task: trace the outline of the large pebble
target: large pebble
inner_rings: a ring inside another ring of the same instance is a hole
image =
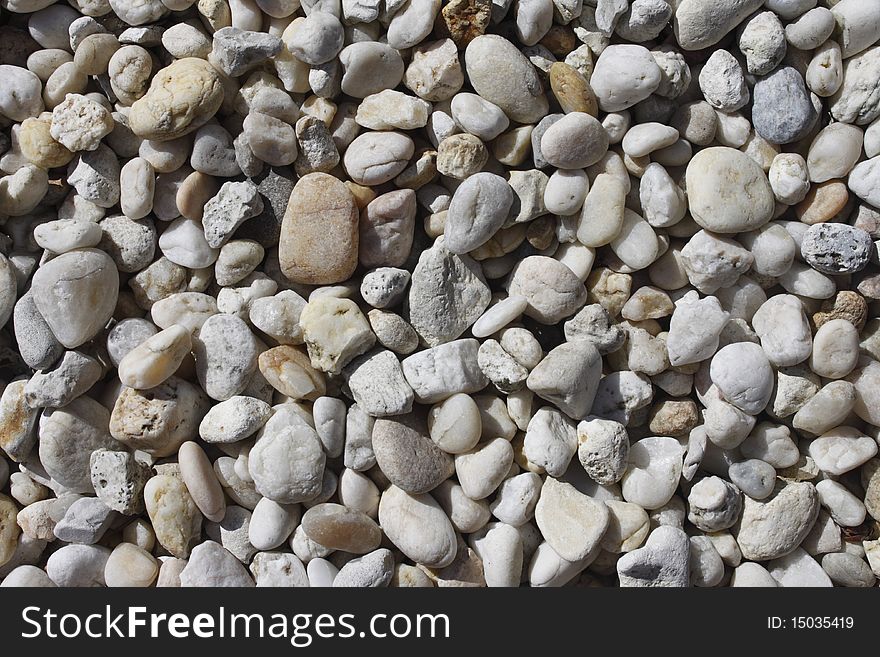
[[[570,561],[575,561],[585,558],[599,545],[609,525],[610,513],[604,503],[591,498],[580,492],[571,485],[548,477],[544,484],[536,509],[536,522],[543,535],[552,548],[563,558]]]
[[[75,348],[95,336],[105,325],[110,318],[115,307],[119,288],[119,281],[115,263],[105,252],[94,249],[85,249],[61,255],[38,269],[34,276],[31,288],[35,305],[57,339],[67,348]]]
[[[455,530],[439,504],[429,494],[410,494],[392,485],[383,494],[379,504],[379,522],[391,542],[396,546],[409,558],[418,563],[431,568],[441,568],[450,564],[457,555],[457,546]]]
[[[690,211],[695,221],[705,229],[721,233],[735,233],[758,229],[772,218],[774,207],[774,196],[766,176],[758,164],[741,152],[729,147],[712,147],[700,151],[688,164],[686,176]]]
[[[358,241],[358,212],[353,196],[346,186],[334,177],[323,173],[311,173],[299,180],[293,190],[283,219],[279,247],[279,258],[283,274],[294,282],[313,284],[330,284],[343,281],[350,277],[357,265]]]
[[[769,498],[760,501],[745,497],[742,518],[734,532],[744,557],[750,560],[761,561],[778,558],[794,551],[810,531],[818,515],[819,509],[819,500],[815,487],[809,482],[791,483],[779,482]]]
[[[472,40],[465,50],[465,65],[470,82],[477,94],[501,108],[511,120],[524,123],[536,122],[547,113],[548,103],[540,80],[534,68],[525,56],[510,42],[498,35],[481,35]]]

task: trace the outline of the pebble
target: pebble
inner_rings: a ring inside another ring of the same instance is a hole
[[[684,50],[697,50],[711,46],[720,41],[722,37],[734,28],[763,4],[755,0],[734,0],[719,7],[715,7],[701,0],[684,0],[676,10],[673,21],[676,39]]]
[[[456,189],[450,202],[444,227],[444,245],[453,254],[465,254],[485,244],[502,226],[507,221],[514,199],[514,194],[507,182],[499,176],[488,172],[480,172],[469,177]]]
[[[107,585],[103,575],[111,552],[107,547],[94,545],[78,545],[73,544],[63,546],[53,553],[46,562],[45,569],[48,576],[57,587],[97,587]]]
[[[774,204],[772,189],[762,169],[747,155],[728,147],[712,147],[700,151],[688,164],[686,177],[687,181],[689,209],[695,221],[703,228],[720,233],[735,233],[758,229],[773,217]]]
[[[627,469],[621,481],[621,488],[624,499],[650,510],[657,509],[666,504],[672,497],[678,484],[682,466],[683,451],[677,440],[666,437],[648,437],[634,443],[629,450]]]
[[[418,563],[430,568],[441,568],[449,565],[456,558],[457,548],[455,530],[440,505],[429,494],[420,494],[408,493],[392,485],[382,495],[379,505],[379,522],[391,542],[409,558]]]
[[[144,489],[144,498],[148,514],[158,541],[168,552],[182,559],[186,559],[194,548],[201,552],[205,552],[205,544],[195,545],[201,533],[202,516],[183,482],[180,478],[169,475],[156,475],[149,480]],[[191,558],[189,563],[194,563]]]
[[[414,152],[414,142],[407,136],[399,132],[367,132],[356,137],[349,145],[343,157],[343,165],[354,182],[363,185],[377,185],[390,181],[404,170]]]
[[[150,477],[150,470],[129,452],[99,448],[90,454],[90,479],[97,497],[110,509],[126,515],[133,515],[140,512],[144,509],[142,494],[145,486]]]
[[[542,468],[552,477],[561,477],[567,469],[570,461],[578,447],[577,431],[574,423],[562,413],[551,407],[542,407],[536,412],[529,421],[523,445],[523,453],[530,462]]]
[[[216,542],[209,540],[195,547],[180,575],[180,587],[253,587],[254,583],[247,571],[238,559]]]
[[[628,108],[645,99],[659,87],[661,79],[661,72],[647,48],[632,44],[611,45],[603,50],[595,64],[590,84],[597,97],[600,109],[607,112],[617,112]]]
[[[209,521],[220,522],[225,518],[226,506],[222,488],[216,478],[210,461],[203,450],[195,443],[190,440],[181,444],[178,453],[178,459],[181,477],[198,509]]]
[[[834,522],[843,527],[854,527],[862,524],[866,516],[866,511],[864,503],[838,482],[829,479],[818,482],[816,486],[820,502],[830,513]]]
[[[713,356],[710,367],[710,375],[712,382],[718,389],[723,398],[747,413],[754,414],[760,413],[770,400],[774,383],[773,369],[763,349],[757,345],[743,342],[725,346]]]
[[[542,488],[535,512],[536,523],[549,544],[558,555],[569,561],[577,561],[585,558],[599,545],[608,528],[610,521],[610,512],[604,504],[581,493],[571,485],[548,477]]]
[[[550,351],[530,373],[527,380],[528,389],[557,407],[572,419],[580,420],[588,413],[596,396],[601,370],[601,357],[597,349],[587,340],[563,344]]]
[[[388,586],[394,574],[394,561],[391,551],[383,547],[366,555],[352,559],[345,564],[334,577],[332,587],[382,588]]]
[[[530,123],[538,120],[546,114],[548,109],[548,102],[538,75],[529,61],[512,43],[498,35],[480,35],[473,39],[465,48],[465,68],[472,86],[478,95],[499,107],[510,120],[522,123]]]
[[[619,559],[616,566],[621,586],[626,587],[687,587],[690,583],[690,543],[686,534],[680,529],[668,526],[660,526],[651,532],[644,546],[628,553]]]
[[[739,518],[742,508],[742,500],[739,489],[732,484],[716,476],[703,478],[692,487],[688,496],[688,520],[702,531],[709,532],[721,531],[732,527]]]
[[[381,540],[381,532],[377,524],[364,513],[338,504],[324,503],[311,507],[302,517],[302,529],[310,539],[328,548],[358,554],[364,554],[377,548]]]
[[[877,442],[852,427],[846,426],[839,426],[812,441],[809,446],[809,453],[818,467],[824,472],[834,475],[841,475],[865,463],[877,453]]]
[[[257,367],[257,348],[256,339],[244,321],[232,315],[212,315],[203,323],[198,337],[193,342],[193,352],[196,358],[196,374],[200,383],[208,396],[219,401],[224,401],[239,394],[244,390]]]
[[[834,583],[841,586],[856,587],[873,587],[877,578],[864,560],[853,554],[844,553],[840,554],[823,554],[821,561],[821,567]]]
[[[105,326],[115,307],[119,284],[115,264],[105,253],[96,249],[84,249],[63,254],[38,269],[32,282],[33,299],[37,309],[59,342],[68,348],[75,348],[92,338]],[[79,303],[70,302],[75,297]]]
[[[615,421],[596,418],[580,422],[577,427],[578,446],[577,451],[578,459],[588,475],[600,485],[610,485],[622,480],[628,466],[630,443],[624,426]]]
[[[148,338],[128,353],[118,364],[120,381],[126,386],[137,389],[148,389],[158,386],[171,376],[178,368],[191,349],[191,336],[187,329],[179,325],[174,325]]]
[[[828,274],[845,274],[859,272],[867,266],[873,247],[873,243],[868,233],[858,228],[838,223],[821,223],[810,226],[803,236],[801,243],[801,253],[805,261],[815,270]]]
[[[746,58],[747,67],[749,72],[755,75],[765,75],[777,67],[786,54],[786,30],[783,26],[778,16],[771,11],[766,11],[755,15],[745,22],[740,33],[738,43],[739,48]],[[813,47],[820,45],[823,39]]]
[[[743,71],[735,57],[726,50],[715,50],[707,61],[701,70],[699,76],[699,85],[705,99],[712,107],[725,112],[734,112],[748,103],[750,98],[749,90],[746,84]],[[748,38],[744,31],[740,39],[740,46],[742,50],[743,38]],[[750,53],[746,51],[747,61]],[[750,20],[749,25],[754,22]]]
[[[298,558],[292,554],[277,552],[257,552],[249,568],[254,578],[256,587],[271,587],[300,588],[310,586],[306,568]]]
[[[54,534],[57,539],[70,543],[91,545],[99,541],[115,519],[115,513],[99,499],[83,497],[76,500],[66,511],[64,515],[55,525]]]
[[[738,529],[734,530],[737,541],[745,558],[756,561],[764,561],[784,556],[795,550],[813,526],[819,510],[819,500],[815,487],[809,482],[789,483],[779,482],[770,497],[759,501],[748,497],[744,499],[742,518]]]
[[[547,163],[561,169],[582,169],[598,162],[608,149],[607,133],[597,119],[583,112],[572,112],[559,119],[541,135],[540,146],[542,156]]]
[[[204,60],[193,57],[187,57],[178,60],[157,72],[144,96],[133,103],[129,116],[129,127],[138,137],[159,141],[170,140],[192,132],[208,121],[218,109],[223,101],[224,89],[218,73]]]
[[[752,321],[754,329],[760,339],[762,348],[773,366],[792,366],[807,359],[812,350],[812,338],[803,309],[802,302],[793,295],[775,295],[762,304],[755,314]]]
[[[804,136],[816,120],[816,112],[800,73],[792,67],[782,66],[756,82],[753,93],[754,97],[752,121],[756,132],[769,142],[776,144],[786,144],[797,140]]]
[[[280,427],[268,425],[262,430],[249,454],[248,471],[258,492],[276,502],[283,504],[290,504],[305,501],[315,497],[321,492],[324,469],[326,458],[317,435],[311,426],[298,422]]]
[[[378,464],[390,481],[405,492],[419,494],[429,492],[452,475],[454,468],[453,459],[430,439],[421,419],[412,415],[405,415],[398,419],[378,418],[372,428],[372,447]]]
[[[151,585],[159,573],[159,563],[154,556],[145,550],[129,543],[121,543],[113,549],[104,567],[104,580],[109,587],[132,587],[145,588]]]
[[[768,571],[781,587],[833,587],[831,580],[817,561],[802,549],[798,548],[788,554],[774,559],[768,563]]]

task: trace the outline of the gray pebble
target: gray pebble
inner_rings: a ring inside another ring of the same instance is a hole
[[[540,169],[548,167],[549,163],[544,157],[541,150],[541,141],[547,130],[566,115],[561,114],[550,114],[541,118],[532,131],[530,138],[532,149],[533,160],[535,168]]]
[[[458,338],[485,310],[489,305],[491,294],[479,263],[467,256],[453,254],[446,248],[443,239],[438,239],[430,249],[423,251],[413,272],[408,299],[409,320],[415,330],[428,345],[433,346]]]
[[[109,450],[104,448],[93,451],[90,457],[90,478],[97,496],[107,507],[126,515],[132,515],[142,512],[144,508],[143,489],[151,475],[150,468],[140,462],[129,452]]]
[[[756,82],[753,92],[752,120],[754,128],[761,137],[774,144],[787,144],[803,137],[817,119],[817,114],[802,76],[794,67],[782,66]]]
[[[854,554],[846,553],[830,553],[822,556],[821,563],[822,567],[834,583],[840,586],[851,587],[873,587],[876,581],[875,574],[865,561]]]
[[[844,274],[858,272],[865,268],[869,262],[874,245],[870,235],[864,230],[841,223],[829,223],[816,224],[808,228],[801,242],[801,253],[805,261],[816,270],[828,274]]]
[[[103,503],[99,498],[84,497],[77,500],[70,506],[62,519],[55,525],[54,532],[56,538],[65,542],[90,545],[99,541],[116,517],[115,512]]]
[[[111,361],[114,366],[118,366],[121,361],[130,351],[150,337],[156,334],[158,330],[156,326],[148,320],[139,318],[127,318],[114,325],[107,336],[106,348]]]
[[[93,490],[90,475],[90,458],[92,451],[102,448],[111,449],[118,448],[118,443],[112,439],[108,432],[110,418],[107,409],[91,398],[83,396],[75,399],[64,408],[45,410],[39,422],[39,455],[41,463],[51,477],[62,485],[76,492],[89,492]]]
[[[68,351],[53,368],[36,372],[25,387],[25,399],[32,408],[64,406],[90,389],[103,376],[103,368],[94,358],[77,351]]]
[[[344,375],[355,401],[364,412],[374,417],[393,416],[411,412],[413,400],[413,391],[404,376],[399,362],[393,351],[379,350],[364,355],[354,360],[346,367]]]
[[[202,222],[204,229],[206,241],[211,248],[219,248],[227,241],[244,221],[260,214],[263,210],[263,202],[256,185],[249,181],[227,182],[223,184],[218,193],[205,204]]]
[[[354,558],[346,563],[340,570],[333,582],[333,587],[383,588],[389,585],[394,574],[394,560],[391,551],[385,548],[381,548],[362,556]]]
[[[776,471],[769,463],[756,459],[750,459],[730,465],[728,472],[731,482],[737,486],[743,493],[754,499],[764,499],[772,493],[776,476]]]
[[[208,60],[227,75],[233,77],[238,77],[257,65],[273,57],[280,52],[283,45],[280,37],[266,33],[243,30],[236,27],[225,27],[213,33],[213,47]]]
[[[232,137],[226,129],[217,124],[209,123],[198,130],[195,134],[192,152],[190,156],[190,163],[193,169],[204,174],[221,177],[230,177],[238,175],[241,171],[236,159],[236,153]]]
[[[44,369],[52,365],[64,352],[64,347],[58,340],[35,305],[32,291],[29,291],[20,297],[13,310],[13,326],[19,353],[27,365],[33,369]]]
[[[222,401],[239,394],[246,388],[251,377],[257,367],[259,349],[256,339],[246,323],[234,315],[218,314],[210,317],[205,321],[197,338],[193,338],[193,352],[196,358],[196,372],[200,383],[207,394],[214,399]]]
[[[134,220],[122,214],[109,216],[98,223],[103,233],[98,248],[108,253],[115,263],[119,271],[126,273],[132,273],[141,271],[153,262],[157,241],[157,232],[152,221],[147,219]]]
[[[509,184],[500,176],[487,172],[480,172],[469,177],[455,190],[448,209],[444,231],[446,248],[453,253],[464,254],[484,244],[497,232],[508,219],[514,199],[514,194]]]
[[[575,315],[564,323],[564,330],[565,336],[568,341],[586,340],[593,343],[601,354],[607,354],[615,351],[622,346],[626,338],[626,333],[618,326],[613,323],[607,311],[600,304],[596,303],[585,306]]]
[[[387,478],[396,486],[406,492],[417,495],[432,490],[453,474],[455,470],[452,457],[440,449],[430,438],[423,418],[412,414],[392,419],[378,418],[373,426],[372,443],[378,465]]]
[[[376,463],[376,458],[372,444],[372,435],[375,419],[359,408],[357,404],[353,404],[348,410],[345,422],[345,441],[343,458],[345,467],[360,472],[371,469]]]
[[[90,152],[86,151],[78,153],[68,167],[67,180],[76,190],[81,197],[103,208],[110,208],[119,202],[120,194],[120,166],[116,153],[102,143],[96,150]]]

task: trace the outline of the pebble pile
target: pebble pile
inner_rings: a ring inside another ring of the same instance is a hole
[[[0,15],[0,586],[442,586],[876,586],[880,561],[880,0],[15,0],[3,0]]]

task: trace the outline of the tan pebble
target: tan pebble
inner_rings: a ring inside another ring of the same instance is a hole
[[[468,134],[458,134],[447,137],[439,144],[437,152],[437,169],[441,174],[462,180],[482,169],[488,160],[488,151],[483,143],[478,137]]]
[[[202,516],[181,478],[168,475],[157,475],[150,479],[145,486],[144,495],[147,511],[158,541],[169,552],[175,556],[185,559],[200,537]]]
[[[813,185],[803,200],[795,206],[795,214],[801,222],[811,225],[828,221],[840,212],[846,206],[849,196],[846,184],[840,180],[831,180],[823,183]]]
[[[282,273],[293,282],[317,285],[325,285],[340,282],[349,278],[357,267],[358,249],[358,208],[354,197],[345,184],[333,176],[323,173],[312,173],[299,179],[291,194],[282,224],[279,246],[279,259]]]
[[[51,120],[38,118],[28,118],[21,125],[18,135],[19,147],[23,156],[32,163],[42,168],[47,169],[65,166],[73,159],[73,153],[62,144],[54,139],[50,134]]]
[[[18,540],[21,530],[17,522],[18,509],[14,501],[10,498],[4,495],[0,494],[0,566],[8,562],[14,555],[18,544]]]
[[[193,131],[208,121],[219,109],[224,97],[224,89],[219,74],[207,61],[196,58],[186,58],[177,60],[156,74],[147,93],[133,104],[129,113],[129,127],[140,138],[162,141],[176,138]]]
[[[178,454],[178,459],[182,479],[194,502],[204,516],[214,522],[219,522],[224,518],[226,507],[223,489],[218,481],[211,463],[204,451],[195,442],[187,441],[181,445]]]
[[[175,198],[176,204],[182,216],[197,221],[202,221],[205,203],[216,195],[220,188],[217,180],[212,176],[194,170],[179,185]]]
[[[442,26],[459,49],[463,49],[475,38],[485,33],[490,23],[492,4],[487,0],[453,0],[442,8]],[[439,20],[437,25],[441,24]]]
[[[860,330],[864,327],[867,319],[867,304],[864,298],[856,292],[848,290],[838,291],[835,297],[823,301],[821,309],[812,315],[813,325],[818,329],[824,324],[834,319],[843,319],[848,321]]]
[[[364,554],[378,548],[382,539],[382,533],[378,525],[363,512],[334,503],[325,503],[314,506],[303,515],[302,522],[303,531],[312,540],[325,547],[357,554]]]
[[[578,72],[573,66],[562,62],[556,62],[550,68],[549,77],[550,85],[553,93],[560,105],[563,112],[583,112],[595,117],[598,113],[598,104],[596,98],[585,77]]]
[[[651,408],[649,418],[649,427],[653,434],[672,437],[685,436],[697,425],[699,418],[697,407],[693,401],[687,400],[668,400],[657,403]]]

